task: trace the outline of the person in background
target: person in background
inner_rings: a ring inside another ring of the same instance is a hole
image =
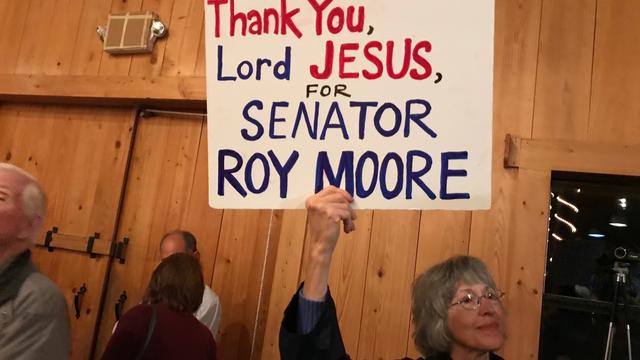
[[[412,310],[415,330],[413,337],[418,350],[429,360],[481,360],[485,359],[496,360],[502,359],[493,353],[502,347],[505,340],[505,314],[501,300],[503,293],[499,290],[484,264],[479,259],[468,256],[456,256],[432,267],[418,277],[414,282]],[[279,343],[281,358],[285,360],[302,359],[308,360],[319,359],[348,359],[338,324],[335,305],[328,287],[328,280],[332,257],[340,232],[340,223],[344,224],[345,233],[354,231],[356,217],[351,205],[353,198],[345,191],[331,186],[308,198],[306,202],[311,248],[304,281],[286,308],[281,325]]]
[[[134,307],[123,315],[102,356],[102,360],[152,359],[157,360],[174,359],[207,360],[216,358],[216,343],[209,329],[192,315],[200,307],[204,285],[200,264],[197,258],[189,254],[177,253],[166,257],[153,272],[142,303]]]
[[[173,254],[178,253],[185,253],[190,254],[199,259],[199,253],[197,247],[197,238],[190,232],[182,230],[175,230],[164,235],[160,243],[160,253],[162,260]],[[214,337],[218,340],[218,333],[221,317],[221,306],[218,296],[214,293],[210,287],[205,284],[201,305],[194,314],[196,318],[209,328]]]
[[[31,260],[31,248],[44,220],[46,205],[45,194],[35,178],[22,169],[8,163],[0,163],[0,359],[22,359],[26,360],[47,359],[69,359],[71,349],[69,322],[66,302],[60,290],[45,276],[36,269]]]

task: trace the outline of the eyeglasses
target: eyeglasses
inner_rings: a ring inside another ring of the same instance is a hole
[[[450,305],[449,307],[452,307],[456,305],[461,305],[464,309],[469,310],[475,310],[479,307],[481,299],[484,298],[491,302],[492,304],[497,305],[501,303],[501,298],[506,294],[500,290],[494,289],[489,289],[484,292],[480,297],[473,293],[468,293],[460,300]]]

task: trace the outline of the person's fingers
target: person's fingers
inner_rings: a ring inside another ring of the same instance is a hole
[[[343,220],[343,225],[344,231],[345,233],[349,233],[355,230],[355,223],[352,219],[348,218]]]
[[[340,191],[333,192],[321,195],[317,194],[308,198],[305,203],[305,207],[308,209],[313,210],[322,208],[327,205],[338,204],[349,204],[353,201],[351,197],[347,192]]]
[[[351,213],[348,208],[336,207],[334,207],[327,212],[327,216],[334,222],[338,222],[342,220],[347,220],[351,221],[350,219]]]
[[[347,191],[343,190],[332,185],[327,187],[326,187],[316,194],[319,198],[323,198],[329,196],[337,194],[341,195],[350,202],[353,201],[353,198]]]
[[[350,198],[345,196],[346,192],[344,193],[335,193],[327,195],[317,200],[326,203],[339,203],[350,204],[351,202]]]

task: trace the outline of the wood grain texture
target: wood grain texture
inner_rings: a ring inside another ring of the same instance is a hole
[[[113,240],[125,170],[127,166],[129,145],[131,141],[132,122],[131,111],[105,108],[98,115],[95,108],[78,108],[54,106],[2,105],[0,109],[0,150],[5,160],[25,168],[39,178],[48,197],[48,211],[43,231],[54,226],[59,227],[61,233],[85,237],[98,232],[103,240]],[[86,253],[61,250],[49,252],[39,247],[33,250],[33,259],[37,266],[59,286],[66,298],[70,314],[73,348],[72,359],[87,359],[90,353],[109,259],[101,256],[91,259]],[[87,289],[79,318],[73,317],[73,295],[84,283]]]
[[[359,341],[367,275],[367,266],[369,257],[372,232],[373,210],[356,210],[356,230],[349,234],[341,233],[332,257],[332,263],[329,276],[329,286],[336,305],[337,315],[343,339],[347,352],[354,357],[358,352],[358,341]],[[302,267],[300,268],[299,283],[303,281],[305,275],[306,265],[309,260],[309,237],[307,233],[302,258]]]
[[[358,359],[397,359],[405,356],[409,330],[410,312],[410,288],[415,270],[416,254],[420,216],[420,211],[375,211],[373,217],[363,305],[357,356]]]
[[[16,63],[20,53],[24,31],[25,24],[29,13],[30,1],[24,0],[5,0],[0,2],[0,14],[3,14],[0,18],[0,49],[2,49],[2,56],[0,56],[0,74],[10,74],[14,73],[16,67]]]
[[[215,263],[213,282],[214,290],[219,294],[223,311],[221,327],[221,337],[218,343],[218,359],[251,359],[251,354],[259,308],[261,303],[261,293],[266,263],[267,250],[269,246],[269,239],[270,225],[273,221],[273,212],[266,210],[225,210],[223,217],[222,226]]]
[[[102,101],[109,101],[113,102],[131,100],[140,103],[158,101],[196,101],[203,102],[206,98],[205,79],[201,77],[160,77],[156,78],[117,76],[74,76],[22,75],[0,74],[0,98],[11,97],[16,97],[24,102],[37,100],[39,98],[56,98],[69,101],[87,99],[97,102]]]
[[[129,76],[133,76],[138,77],[142,76],[149,77],[156,77],[160,75],[164,59],[165,49],[169,38],[165,36],[154,44],[153,51],[149,54],[144,54],[133,56],[131,62],[131,66],[129,70]],[[172,29],[171,21],[171,14],[176,0],[143,0],[142,7],[142,11],[151,11],[158,15],[159,20],[169,29]]]
[[[511,202],[515,195],[515,188],[517,180],[517,172],[503,169],[504,140],[507,133],[527,138],[531,136],[537,62],[538,42],[542,2],[525,0],[496,0],[496,18],[494,60],[494,105],[493,142],[492,199],[492,205],[489,211],[473,211],[469,253],[479,257],[485,261],[499,284],[505,283],[507,276],[508,246],[510,234],[510,222],[512,210]]]
[[[516,167],[523,169],[546,171],[552,170],[563,171],[583,172],[640,176],[640,144],[615,144],[575,141],[520,139],[517,146],[517,150],[509,161]]]
[[[43,67],[43,61],[48,50],[45,42],[43,38],[51,33],[52,19],[51,14],[53,14],[55,9],[56,1],[46,0],[29,0],[30,4],[23,32],[19,54],[14,72],[18,74],[35,74],[42,73]]]
[[[420,226],[414,279],[430,267],[454,255],[467,255],[469,250],[469,238],[471,227],[471,212],[437,211],[422,211],[420,222]],[[407,345],[408,357],[415,358],[422,356],[415,347],[413,339],[414,328],[411,323]]]
[[[204,1],[198,0],[181,0],[175,2],[171,16],[171,36],[169,41],[166,46],[163,65],[161,72],[163,76],[190,76],[194,74],[199,54],[200,37],[204,27]]]
[[[85,6],[85,1],[89,2],[86,6],[91,6],[90,0],[57,0],[55,4],[55,8],[49,23],[47,24],[50,28],[42,35],[40,46],[45,49],[43,56],[41,67],[37,73],[53,75],[64,74],[68,74],[70,70],[74,51],[77,39],[80,35],[79,29],[82,11]]]
[[[516,195],[513,200],[514,216],[511,221],[513,225],[513,235],[509,244],[509,270],[507,283],[501,284],[507,294],[505,299],[505,303],[508,310],[507,323],[508,335],[507,344],[504,349],[504,357],[508,359],[537,359],[544,279],[547,234],[549,210],[550,188],[551,179],[550,171],[541,171],[519,170],[520,174]]]
[[[72,52],[71,64],[68,74],[73,75],[97,75],[99,71],[102,52],[103,43],[97,35],[96,30],[97,26],[106,26],[111,4],[111,0],[93,0],[95,1],[85,0],[80,17],[76,39],[75,46]]]
[[[530,139],[532,130],[535,90],[542,8],[542,1],[517,0],[496,0],[494,59],[494,100],[492,192],[492,205],[490,211],[473,211],[469,247],[469,254],[481,258],[488,266],[498,285],[504,287],[508,282],[511,269],[511,244],[514,240],[514,232],[513,215],[515,210],[513,203],[517,193],[518,173],[515,169],[503,169],[504,141],[506,133]],[[508,353],[522,344],[530,344],[530,339],[522,339],[506,343],[504,351]],[[544,262],[543,258],[536,261]]]
[[[278,347],[280,324],[285,309],[298,287],[298,276],[301,264],[305,237],[307,215],[305,210],[287,210],[282,212],[282,224],[275,256],[274,272],[271,285],[270,297],[266,311],[266,322],[262,348],[260,354],[255,354],[252,358],[261,359],[277,359],[280,355]]]
[[[342,234],[333,256],[331,272],[329,278],[329,284],[336,305],[338,320],[347,352],[355,356],[358,352],[358,345],[361,329],[361,322],[367,277],[367,266],[370,254],[370,249],[372,234],[373,210],[357,210],[356,231],[347,235]]]
[[[533,138],[583,140],[587,138],[591,84],[591,80],[596,10],[596,0],[557,0],[553,1],[544,1],[542,9],[538,68],[537,72],[535,106],[533,125]]]
[[[640,98],[640,68],[638,62],[640,50],[640,2],[632,0],[613,1],[609,0],[602,0],[598,2],[597,25],[595,40],[591,112],[589,127],[589,139],[598,142],[637,144],[640,137],[640,123],[637,119],[640,114],[640,102],[636,99]]]
[[[196,208],[192,201],[206,203],[206,198],[192,199],[203,120],[199,119],[183,119],[176,121],[167,118],[155,117],[140,120],[136,135],[118,232],[118,240],[128,237],[130,241],[126,251],[126,264],[115,262],[112,267],[101,323],[96,355],[100,356],[111,334],[115,321],[114,306],[122,292],[126,291],[128,298],[123,311],[125,311],[140,302],[152,272],[160,261],[159,246],[162,235],[169,231],[182,228],[193,232],[199,240],[203,262],[212,263],[216,253],[208,251],[209,247],[215,247],[217,240],[221,215],[215,211],[198,213],[198,221],[187,221],[190,209]],[[209,277],[212,271],[209,265]],[[200,161],[206,161],[206,157]]]

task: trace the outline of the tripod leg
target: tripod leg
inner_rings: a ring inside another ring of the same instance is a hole
[[[608,334],[607,340],[604,360],[611,360],[613,344],[613,339],[615,332],[615,327],[614,329],[615,321],[615,316],[617,308],[619,288],[621,284],[622,278],[621,274],[617,274],[616,278],[616,282],[614,288],[614,296],[612,301],[612,305],[610,313],[610,318]]]
[[[630,332],[630,326],[628,312],[628,296],[626,286],[626,280],[624,277],[621,285],[621,289],[623,298],[623,310],[624,321],[626,328],[627,341],[628,359],[632,360],[632,346]]]

